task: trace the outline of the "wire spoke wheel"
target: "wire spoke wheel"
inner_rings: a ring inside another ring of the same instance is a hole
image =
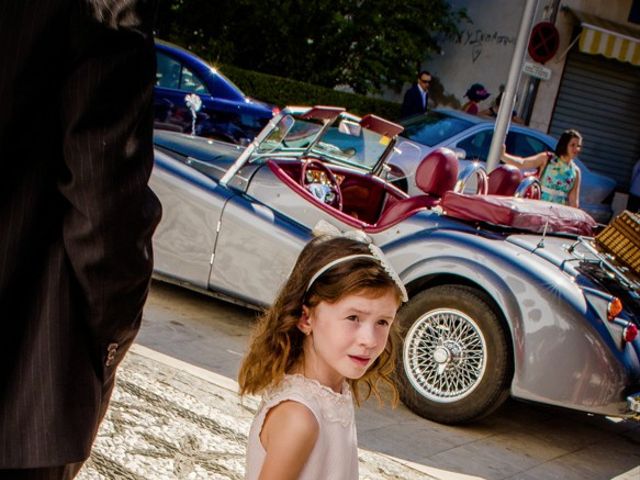
[[[412,410],[423,417],[440,422],[453,424],[467,422],[486,416],[494,410],[507,398],[512,374],[511,350],[509,346],[509,338],[495,306],[484,293],[471,287],[460,285],[440,285],[418,293],[399,311],[400,330],[404,338],[403,348],[398,350],[396,372],[401,399]]]
[[[425,397],[435,401],[446,402],[456,401],[470,394],[482,378],[486,365],[486,340],[474,320],[459,310],[451,309],[438,309],[425,314],[416,321],[407,334],[404,347],[403,362],[409,380],[415,389]]]

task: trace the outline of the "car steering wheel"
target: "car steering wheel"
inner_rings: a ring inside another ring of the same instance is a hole
[[[338,181],[332,171],[323,163],[317,159],[307,158],[303,163],[300,183],[306,189],[315,197],[322,202],[335,208],[342,211],[343,205],[342,195]],[[327,183],[315,182],[310,169],[314,169],[319,170],[325,173]]]

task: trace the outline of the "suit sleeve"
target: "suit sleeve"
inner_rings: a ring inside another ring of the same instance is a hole
[[[155,73],[155,57],[152,33],[153,2],[125,0],[82,0],[74,3],[70,18],[69,62],[60,100],[64,163],[57,186],[67,202],[63,225],[65,250],[81,294],[76,300],[98,353],[106,351],[107,345],[129,346],[139,326],[152,270],[151,236],[160,218],[160,204],[147,185],[153,162],[152,127],[152,98]],[[127,348],[122,348],[115,364]]]

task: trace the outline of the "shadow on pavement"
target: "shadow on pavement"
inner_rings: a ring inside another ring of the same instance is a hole
[[[359,445],[366,451],[378,452],[412,464],[434,477],[444,479],[536,479],[597,480],[601,479],[636,480],[640,479],[640,423],[605,418],[561,409],[514,401],[509,401],[493,415],[474,424],[463,426],[445,426],[418,417],[401,404],[393,410],[387,405],[379,409],[375,401],[369,400],[357,412]],[[257,312],[220,301],[170,285],[154,282],[145,311],[145,320],[138,340],[140,344],[194,365],[234,380]]]

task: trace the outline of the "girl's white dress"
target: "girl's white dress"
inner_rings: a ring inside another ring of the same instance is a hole
[[[258,479],[266,454],[259,437],[266,416],[269,410],[283,401],[295,401],[304,405],[315,415],[319,425],[319,435],[311,454],[299,477],[300,480],[316,480],[320,479],[343,480],[358,480],[358,461],[357,440],[354,416],[354,409],[351,391],[347,381],[343,383],[342,392],[338,393],[314,380],[309,379],[299,374],[285,375],[282,382],[264,394],[249,433],[245,479],[250,480]]]

